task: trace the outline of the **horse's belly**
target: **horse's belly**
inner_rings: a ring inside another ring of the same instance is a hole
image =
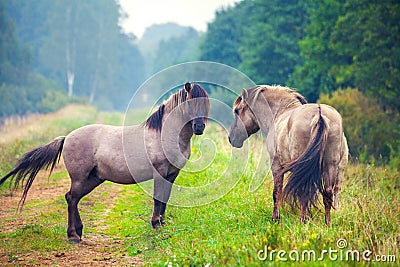
[[[152,167],[146,162],[142,162],[138,161],[126,164],[125,158],[121,160],[112,160],[105,163],[98,164],[98,173],[101,178],[107,180],[117,183],[124,184],[134,184],[138,183],[152,179],[153,175]]]
[[[115,173],[117,174],[111,175],[105,180],[121,184],[135,184],[139,183],[152,179],[152,173],[148,173],[146,174],[144,173],[141,175],[136,174],[134,178],[131,173],[125,173],[121,175],[122,174]]]

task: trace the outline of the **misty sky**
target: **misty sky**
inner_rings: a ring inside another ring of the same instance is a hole
[[[122,7],[129,17],[122,25],[125,31],[134,33],[139,38],[141,37],[146,28],[153,24],[159,23],[174,22],[184,26],[191,26],[200,31],[206,31],[207,23],[213,20],[215,11],[224,6],[225,7],[231,5],[240,0],[163,0],[119,0]]]

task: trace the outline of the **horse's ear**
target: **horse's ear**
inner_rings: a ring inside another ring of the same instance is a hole
[[[186,82],[184,87],[187,92],[190,93],[191,89],[191,85],[188,81],[187,84]]]
[[[247,101],[248,97],[248,93],[247,89],[243,89],[242,94],[241,93],[243,101]]]

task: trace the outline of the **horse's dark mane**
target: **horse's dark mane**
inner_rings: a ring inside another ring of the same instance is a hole
[[[237,107],[241,101],[242,100],[241,96],[238,96],[233,104],[233,108]]]
[[[301,95],[297,93],[296,92],[296,97],[301,103],[303,105],[308,103],[306,99]]]
[[[193,86],[190,92],[190,98],[195,99],[193,98],[198,98],[203,97],[208,98],[208,94],[207,93],[201,86],[197,84],[193,84]]]
[[[158,131],[161,131],[162,125],[162,121],[165,111],[165,107],[167,103],[173,107],[175,107],[186,100],[187,94],[185,90],[186,89],[181,89],[176,93],[170,96],[164,103],[160,105],[158,109],[146,120],[145,125],[150,129],[154,129]]]
[[[149,129],[154,129],[158,131],[161,131],[162,124],[162,120],[164,113],[165,106],[163,103],[146,121],[145,124]]]
[[[184,102],[188,99],[192,99],[202,97],[208,98],[208,94],[201,86],[197,84],[193,84],[191,89],[189,93],[184,89],[179,90],[179,91],[172,95],[162,104],[160,106],[145,122],[145,125],[150,129],[154,129],[161,132],[162,126],[162,120],[165,112],[165,108],[168,104],[169,109],[172,109]],[[209,110],[209,107],[206,108]]]

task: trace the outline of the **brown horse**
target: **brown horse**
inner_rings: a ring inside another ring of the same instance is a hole
[[[341,187],[341,183],[348,160],[348,149],[346,139],[344,135],[341,116],[335,109],[329,106],[320,104],[307,104],[305,98],[290,88],[278,86],[258,86],[250,89],[244,89],[233,105],[235,118],[229,133],[229,140],[233,147],[242,147],[244,140],[260,129],[267,137],[267,144],[274,180],[273,201],[274,199],[273,220],[279,220],[281,199],[285,197],[292,207],[299,205],[301,212],[301,221],[304,222],[307,216],[311,215],[311,209],[318,200],[318,192],[322,193],[325,210],[325,219],[327,226],[331,225],[330,211],[332,207],[337,208]],[[283,191],[283,181],[285,172],[290,172],[286,185]]]
[[[23,193],[20,202],[20,208],[24,203],[28,192],[39,170],[50,168],[50,174],[62,154],[65,165],[71,179],[71,188],[65,195],[68,205],[68,227],[67,234],[70,242],[77,243],[81,241],[83,226],[77,206],[80,199],[106,180],[122,184],[134,184],[154,178],[154,209],[151,221],[153,228],[164,224],[163,220],[167,203],[170,196],[172,185],[180,170],[184,166],[190,155],[190,140],[193,134],[202,135],[209,112],[209,101],[207,92],[199,85],[186,83],[183,89],[172,95],[142,124],[129,127],[101,125],[89,125],[77,129],[66,136],[59,137],[47,144],[26,153],[13,170],[0,180],[0,185],[10,178],[15,178],[14,184],[15,188],[26,180]]]

